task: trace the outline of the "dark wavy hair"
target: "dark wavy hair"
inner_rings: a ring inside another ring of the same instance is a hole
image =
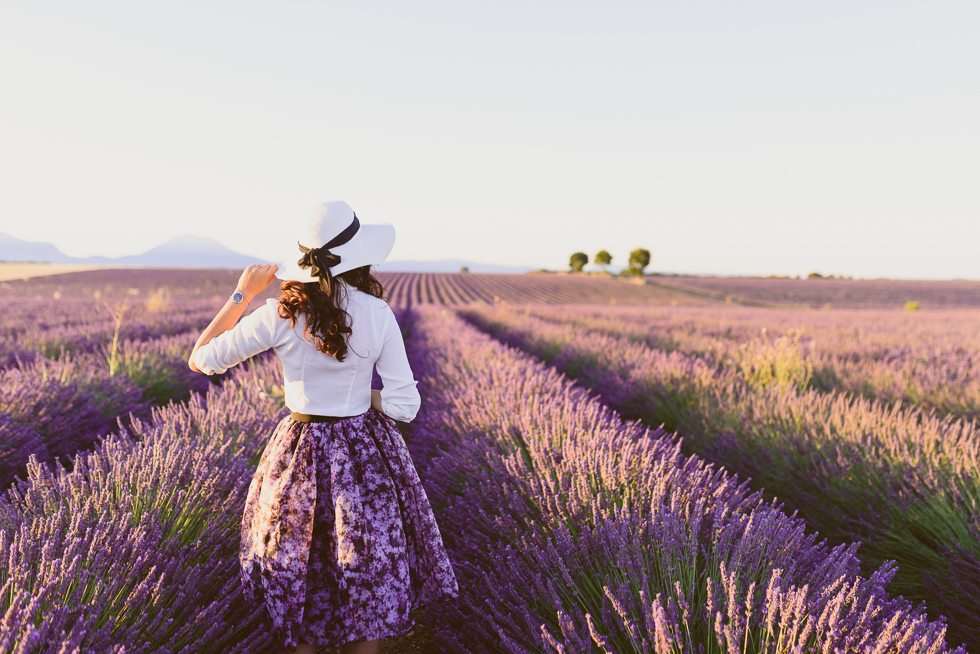
[[[298,315],[303,314],[306,318],[305,333],[311,336],[317,350],[334,357],[339,361],[344,361],[348,352],[347,335],[351,334],[350,316],[340,304],[342,295],[348,290],[339,284],[331,284],[331,294],[325,293],[319,282],[283,281],[278,308],[280,317],[291,319],[291,325],[295,327]],[[334,276],[333,280],[343,280],[353,287],[378,298],[385,299],[383,284],[370,272],[370,265],[365,265]]]

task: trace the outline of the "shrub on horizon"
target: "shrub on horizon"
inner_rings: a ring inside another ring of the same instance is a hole
[[[644,269],[651,263],[651,256],[650,251],[644,248],[636,248],[630,252],[628,263],[628,269],[631,274],[642,276],[644,273]]]

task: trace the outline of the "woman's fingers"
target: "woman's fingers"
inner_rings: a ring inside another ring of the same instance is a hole
[[[278,268],[278,264],[272,263],[266,264],[251,264],[245,270],[240,281],[240,285],[250,290],[254,290],[258,289],[259,292],[270,285],[275,279],[275,273]]]

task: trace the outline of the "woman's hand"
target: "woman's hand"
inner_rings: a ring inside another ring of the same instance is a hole
[[[276,280],[275,273],[278,268],[278,264],[254,264],[247,267],[243,272],[238,283],[238,287],[245,295],[249,302],[264,291]]]

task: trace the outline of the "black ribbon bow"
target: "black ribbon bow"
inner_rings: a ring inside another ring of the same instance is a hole
[[[319,277],[320,287],[327,296],[332,295],[332,275],[330,268],[339,264],[342,260],[341,256],[331,252],[330,248],[337,247],[350,241],[359,229],[359,221],[355,213],[352,223],[339,234],[324,245],[312,248],[305,246],[298,242],[299,249],[303,252],[303,256],[298,260],[298,265],[302,268],[310,268],[311,275]]]

